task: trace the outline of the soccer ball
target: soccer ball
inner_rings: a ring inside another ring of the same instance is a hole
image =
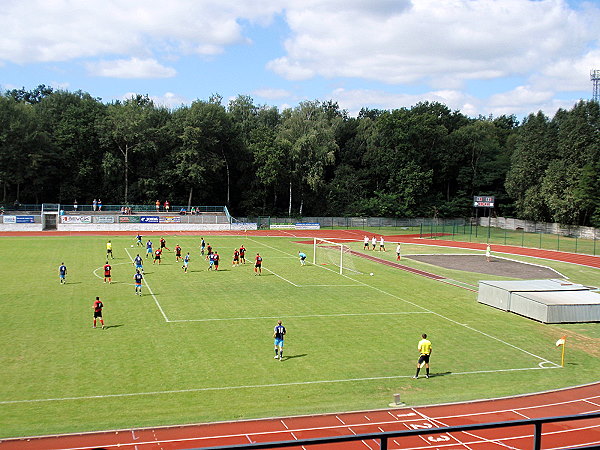
[[[130,246],[133,247],[133,245]]]
[[[370,276],[373,276],[374,274],[375,273],[370,273]]]

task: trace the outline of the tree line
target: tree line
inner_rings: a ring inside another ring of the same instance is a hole
[[[152,204],[158,199],[181,205],[226,205],[235,216],[277,215],[308,216],[472,217],[473,195],[494,195],[497,201],[493,214],[530,220],[600,226],[600,110],[598,102],[581,100],[569,110],[560,109],[552,119],[539,111],[519,122],[514,115],[471,118],[438,102],[422,102],[411,107],[391,110],[364,109],[354,118],[332,101],[304,101],[295,107],[280,111],[274,106],[256,105],[251,97],[241,95],[225,104],[219,94],[171,110],[157,105],[146,95],[137,95],[127,100],[105,103],[87,93],[53,89],[42,85],[30,91],[23,89],[5,91],[0,97],[0,178],[3,204],[10,205],[15,199],[22,203],[89,203],[100,196],[106,204]]]

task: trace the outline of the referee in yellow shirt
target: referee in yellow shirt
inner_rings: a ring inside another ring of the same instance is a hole
[[[417,364],[416,373],[413,377],[414,379],[418,378],[420,370],[422,364],[425,363],[426,373],[426,378],[429,378],[429,361],[432,350],[432,346],[431,342],[427,338],[427,334],[422,334],[422,338],[418,344],[418,350],[420,354]]]

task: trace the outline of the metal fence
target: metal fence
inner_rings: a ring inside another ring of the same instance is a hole
[[[326,444],[339,444],[347,442],[374,441],[379,442],[380,450],[387,450],[389,440],[393,439],[401,441],[402,437],[419,436],[425,437],[433,434],[445,436],[450,440],[449,433],[465,432],[488,429],[500,429],[523,426],[533,427],[532,443],[531,448],[538,450],[542,448],[543,439],[542,432],[543,425],[554,423],[563,423],[573,421],[596,419],[600,418],[600,412],[586,414],[550,417],[546,418],[529,419],[478,424],[473,424],[435,428],[376,433],[369,433],[322,438],[302,439],[291,441],[210,447],[204,447],[203,450],[229,450],[271,449],[292,447],[301,448],[322,445],[324,449]],[[553,444],[546,444],[544,448],[552,448]],[[334,448],[342,448],[338,446]]]

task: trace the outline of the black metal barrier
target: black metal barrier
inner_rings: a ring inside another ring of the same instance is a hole
[[[188,450],[224,450],[269,449],[330,444],[337,444],[345,442],[369,440],[380,441],[380,450],[388,450],[388,439],[437,434],[441,434],[479,430],[504,428],[530,425],[534,426],[533,444],[532,449],[537,450],[542,449],[542,424],[600,418],[600,411],[595,413],[521,420],[443,427],[427,429],[410,430],[376,433],[369,433],[334,437],[316,438],[253,444],[219,446],[195,448]],[[588,448],[599,448],[597,444]]]

